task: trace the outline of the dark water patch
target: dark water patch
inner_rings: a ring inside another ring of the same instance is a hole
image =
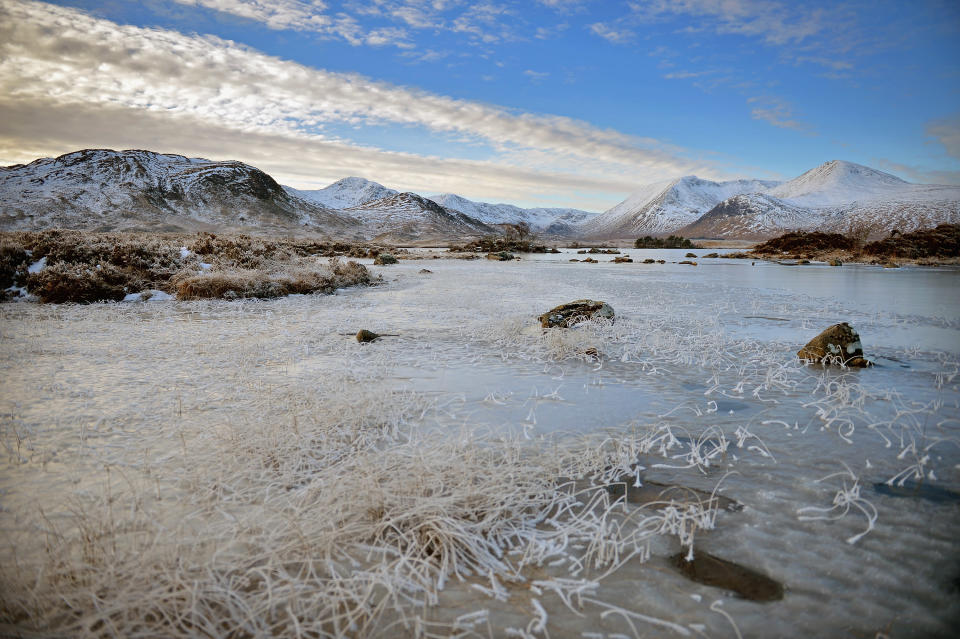
[[[783,585],[767,576],[744,566],[711,555],[698,549],[692,562],[687,560],[685,551],[669,557],[670,564],[686,577],[694,582],[731,591],[743,598],[752,601],[764,602],[782,600],[784,595]]]
[[[892,497],[911,498],[921,499],[935,503],[955,503],[960,502],[960,493],[932,483],[909,480],[900,485],[898,481],[892,485],[885,482],[878,482],[873,484],[875,491],[880,494]]]

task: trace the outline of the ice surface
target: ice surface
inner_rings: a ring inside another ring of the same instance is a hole
[[[543,624],[553,637],[585,633],[663,636],[734,636],[727,613],[744,636],[950,636],[958,617],[955,591],[958,512],[955,503],[886,495],[866,487],[895,478],[933,477],[946,491],[960,488],[960,374],[960,271],[950,268],[788,267],[747,261],[707,260],[696,269],[673,264],[570,264],[564,254],[533,256],[514,262],[431,260],[429,278],[418,273],[424,264],[408,260],[390,268],[383,286],[267,301],[58,306],[0,305],[0,442],[0,524],[8,536],[0,564],[27,566],[43,550],[45,525],[68,530],[78,508],[104,504],[136,524],[116,539],[133,546],[145,531],[165,530],[161,539],[184,552],[178,562],[199,567],[195,579],[215,593],[253,558],[289,560],[304,543],[304,557],[343,556],[282,531],[313,530],[328,511],[295,507],[330,495],[334,423],[363,432],[395,430],[412,441],[371,455],[384,472],[354,486],[353,501],[388,492],[399,470],[439,463],[430,453],[439,441],[463,442],[461,473],[442,477],[470,484],[471,455],[519,441],[527,463],[583,440],[630,444],[638,433],[655,432],[662,447],[633,452],[650,480],[721,492],[745,505],[743,512],[717,512],[713,528],[697,529],[692,546],[761,571],[786,585],[785,600],[760,605],[687,581],[668,567],[667,558],[679,550],[680,533],[653,535],[636,555],[617,555],[614,564],[573,574],[578,551],[559,536],[522,548],[529,556],[519,586],[502,575],[447,576],[435,604],[420,608],[429,620],[492,627],[494,636]],[[876,367],[863,370],[824,369],[799,365],[795,351],[820,330],[840,320],[854,325]],[[569,331],[541,332],[535,317],[556,304],[582,298],[607,300],[618,319]],[[395,335],[361,346],[352,337],[360,327]],[[627,251],[635,259],[648,255],[678,261],[685,251]],[[502,560],[521,562],[504,543]],[[522,473],[503,478],[513,484],[526,480]],[[271,574],[258,564],[249,574]],[[610,464],[630,459],[627,449]],[[812,519],[819,511],[837,519]]]

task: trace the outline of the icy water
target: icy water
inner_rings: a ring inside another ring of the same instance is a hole
[[[100,495],[110,467],[132,474],[150,466],[158,502],[164,490],[187,490],[156,469],[201,447],[212,432],[228,440],[233,430],[306,424],[315,415],[364,420],[367,402],[388,411],[397,397],[408,398],[398,410],[428,438],[472,436],[478,444],[514,440],[557,447],[566,441],[625,437],[647,428],[671,432],[675,446],[640,458],[644,480],[719,492],[745,506],[740,512],[718,512],[713,529],[698,532],[693,551],[701,550],[754,569],[784,584],[784,599],[760,604],[684,578],[666,560],[683,549],[675,536],[658,535],[647,542],[648,557],[631,557],[569,607],[541,584],[496,601],[475,583],[449,579],[423,619],[451,622],[462,636],[536,636],[953,637],[960,626],[960,373],[960,273],[957,269],[799,266],[697,257],[698,266],[639,263],[647,256],[678,262],[687,251],[626,250],[635,263],[570,263],[575,250],[511,262],[420,260],[371,269],[384,276],[380,286],[270,301],[194,303],[164,302],[66,307],[13,304],[0,306],[0,437],[5,451],[0,470],[0,525],[8,541],[0,553],[3,563],[43,551],[37,509],[51,522],[68,522],[73,496]],[[822,329],[841,320],[854,325],[875,367],[862,371],[800,366],[794,352]],[[605,300],[616,309],[616,322],[543,335],[535,317],[559,303],[582,298]],[[570,577],[564,557],[532,567],[542,582]],[[352,337],[360,327],[389,335],[371,344],[358,345]],[[726,444],[726,452],[705,458],[707,447],[690,447],[701,437]],[[142,481],[115,477],[110,490]],[[400,626],[387,633],[416,634],[416,628]],[[575,575],[592,580],[607,570]]]

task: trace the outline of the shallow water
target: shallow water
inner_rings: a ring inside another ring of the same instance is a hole
[[[698,259],[699,265],[577,264],[568,251],[510,262],[426,260],[373,268],[385,278],[381,286],[262,302],[167,302],[64,307],[11,304],[0,306],[0,434],[6,454],[0,467],[0,525],[10,540],[23,531],[38,503],[65,512],[62,497],[94,490],[105,466],[133,468],[142,460],[187,453],[210,432],[318,415],[324,403],[402,392],[425,398],[435,409],[409,420],[435,437],[469,430],[491,440],[619,436],[652,426],[670,426],[681,442],[669,455],[641,459],[650,480],[720,491],[745,505],[744,511],[719,513],[715,530],[700,533],[695,546],[765,573],[785,584],[784,600],[758,604],[685,580],[666,561],[680,549],[675,538],[655,538],[648,562],[634,558],[603,580],[592,598],[672,625],[634,619],[639,636],[707,635],[736,636],[728,614],[744,636],[953,636],[960,616],[958,597],[960,503],[875,491],[874,484],[899,477],[960,491],[960,272],[956,269],[790,266],[744,260]],[[429,617],[448,621],[479,610],[490,611],[476,633],[502,636],[505,628],[525,628],[537,614],[527,590],[504,602],[492,601],[467,584],[450,581]],[[879,365],[864,371],[799,366],[794,352],[823,328],[847,320],[860,332],[866,355]],[[540,596],[550,636],[633,636],[629,622],[590,603],[576,615],[548,593]],[[534,318],[555,305],[580,297],[606,300],[618,316],[613,326],[587,326],[544,338]],[[801,519],[797,511],[806,507],[831,508],[837,490],[855,479],[877,514],[875,527],[852,544],[846,541],[869,528],[867,517],[855,507],[835,521]],[[727,453],[696,469],[682,456],[701,433],[729,440]],[[687,251],[624,250],[625,255],[680,261]],[[350,337],[361,328],[398,335],[360,346]],[[543,578],[564,576],[562,567],[541,566]],[[19,545],[2,552],[27,554],[32,549]]]

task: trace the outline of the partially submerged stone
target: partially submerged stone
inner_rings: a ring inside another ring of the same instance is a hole
[[[623,256],[619,256],[621,257],[617,257],[612,260],[615,263],[631,263],[633,262],[632,258]]]
[[[684,256],[687,258],[697,258],[697,255],[691,252],[689,252]]]
[[[361,343],[366,343],[374,341],[380,338],[380,335],[366,329],[361,329],[356,335],[357,341]]]
[[[844,322],[829,327],[815,337],[796,353],[800,359],[829,364],[839,364],[852,367],[866,367],[873,364],[865,359],[859,335],[848,323]]]
[[[582,262],[587,263],[598,263],[598,261],[590,257],[589,257],[582,259]]]
[[[656,260],[652,258],[647,258],[642,262],[645,264],[651,264],[656,263]]]
[[[380,265],[397,264],[398,262],[396,257],[390,254],[386,253],[381,253],[375,258],[374,263],[376,265]]]
[[[424,268],[419,271],[419,274],[432,274],[433,272],[431,270]]]
[[[706,258],[718,258],[720,257],[718,253],[714,252],[715,253],[710,253],[703,256],[701,257]]]
[[[784,595],[783,585],[767,576],[744,566],[711,555],[701,550],[696,550],[692,561],[686,561],[687,552],[682,552],[670,557],[670,563],[690,580],[709,586],[718,587],[735,593],[745,599],[762,602],[781,600]]]
[[[830,259],[829,262],[828,262],[830,266],[841,266],[842,262],[838,259]]]
[[[891,261],[889,261],[883,264],[883,268],[900,268],[900,265],[895,262]]]
[[[696,262],[688,260],[684,260],[677,263],[681,264],[690,265],[696,266],[697,264]]]
[[[514,259],[514,256],[510,253],[506,251],[501,251],[487,254],[486,259],[490,260],[499,261],[509,261]]]
[[[614,309],[605,302],[586,299],[582,299],[557,306],[538,318],[543,328],[553,328],[557,327],[566,328],[578,323],[596,318],[608,319],[612,321],[614,317]]]

